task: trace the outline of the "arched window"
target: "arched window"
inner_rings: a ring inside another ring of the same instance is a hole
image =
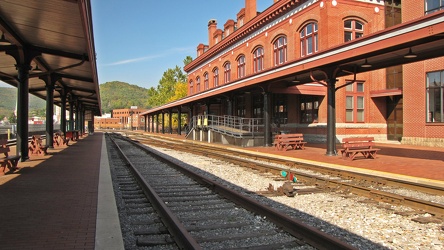
[[[199,75],[196,79],[196,93],[199,93],[200,91],[200,79]]]
[[[231,69],[231,65],[230,62],[226,62],[224,65],[224,83],[226,83],[230,82]]]
[[[193,90],[194,86],[193,82],[194,81],[190,80],[189,87],[189,91],[190,95],[194,94],[194,88]]]
[[[239,56],[237,60],[238,64],[237,69],[238,70],[237,73],[238,78],[241,78],[245,76],[246,75],[245,62],[245,57],[246,56],[243,55]]]
[[[213,86],[216,87],[219,85],[219,78],[218,69],[217,67],[213,69]]]
[[[264,51],[263,47],[258,47],[253,53],[253,72],[256,73],[262,71],[264,67]]]
[[[287,60],[287,39],[285,36],[281,36],[275,41],[273,46],[274,52],[274,65],[276,66],[285,63]]]
[[[318,51],[318,28],[317,23],[314,22],[307,24],[300,32],[301,56],[305,56],[309,55]]]
[[[362,37],[364,32],[364,26],[362,22],[355,20],[351,19],[349,20],[345,20],[344,23],[344,42],[350,41],[358,38]]]
[[[209,88],[209,81],[208,72],[205,72],[204,75],[204,90],[208,90]]]

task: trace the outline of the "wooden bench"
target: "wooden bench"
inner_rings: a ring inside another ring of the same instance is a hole
[[[34,154],[47,155],[47,152],[48,146],[46,146],[42,145],[43,140],[40,135],[34,135],[33,134],[32,139],[28,148],[31,154]]]
[[[354,160],[354,159],[358,153],[360,153],[366,158],[376,159],[376,152],[380,150],[381,149],[373,148],[374,144],[374,138],[372,137],[355,137],[353,138],[344,138],[342,139],[343,145],[343,149],[341,149],[342,157],[344,159]]]
[[[6,168],[7,168],[11,171],[18,169],[17,165],[20,158],[20,156],[14,155],[9,155],[10,149],[10,148],[7,144],[7,140],[5,139],[0,139],[0,167],[3,168],[3,173],[6,173]]]
[[[54,142],[54,147],[59,146],[65,145],[68,146],[70,138],[69,140],[69,138],[65,138],[62,134],[63,133],[58,132],[56,133],[55,133],[53,138]]]
[[[288,150],[288,148],[295,149],[305,149],[305,144],[308,142],[305,142],[303,138],[303,134],[279,134],[281,135],[276,135],[273,144],[274,145],[276,150]]]

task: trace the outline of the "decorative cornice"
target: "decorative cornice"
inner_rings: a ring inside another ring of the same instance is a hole
[[[255,37],[265,32],[276,25],[300,12],[318,1],[319,0],[308,0],[302,3],[298,0],[290,0],[284,1],[282,0],[277,2],[260,14],[238,29],[219,43],[213,46],[205,53],[194,60],[183,69],[190,74],[194,72],[209,61],[212,61],[233,49],[245,43]]]

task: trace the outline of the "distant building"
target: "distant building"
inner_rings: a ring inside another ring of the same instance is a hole
[[[144,116],[139,115],[143,112],[147,111],[147,109],[141,109],[136,106],[132,106],[131,108],[127,109],[116,109],[112,111],[112,117],[119,120],[120,127],[118,128],[123,129],[143,129],[145,121],[145,120]]]
[[[110,113],[106,114],[105,114],[100,117],[94,117],[94,128],[97,129],[120,129],[119,119],[113,118],[112,118]]]

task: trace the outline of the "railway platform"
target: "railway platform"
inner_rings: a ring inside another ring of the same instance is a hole
[[[375,142],[375,148],[382,149],[377,152],[376,159],[365,159],[358,156],[353,161],[342,158],[340,150],[341,148],[339,144],[337,146],[338,156],[326,156],[326,143],[309,143],[305,144],[305,149],[290,150],[284,151],[277,150],[273,147],[242,147],[228,146],[234,149],[278,156],[281,157],[288,157],[312,164],[327,166],[334,168],[341,168],[353,171],[362,172],[378,175],[390,175],[396,178],[415,179],[419,179],[444,186],[444,148],[407,145],[389,141],[387,142]],[[157,135],[180,139],[184,139],[184,136],[180,136],[176,134],[159,134]],[[227,145],[222,146],[227,147]]]
[[[5,250],[14,249],[123,249],[123,244],[109,169],[106,147],[102,133],[96,133],[73,142],[68,146],[57,147],[53,149],[49,148],[47,156],[30,155],[30,160],[18,163],[19,170],[13,173],[0,176],[0,248]],[[16,152],[14,147],[10,152]]]
[[[31,156],[30,161],[20,162],[18,171],[0,177],[0,244],[0,249],[123,249],[123,245],[108,164],[108,158],[103,133],[98,132],[78,140],[71,145],[48,150],[48,156]],[[326,145],[307,143],[304,150],[277,151],[272,147],[257,147],[251,148],[231,147],[235,150],[247,150],[255,153],[294,158],[314,164],[319,164],[334,168],[344,168],[355,171],[385,175],[412,180],[423,181],[444,187],[444,149],[396,144],[377,143],[377,147],[381,149],[378,153],[376,159],[368,159],[358,158],[352,161],[344,160],[339,156],[325,156]],[[172,134],[147,134],[184,140],[183,136]]]

